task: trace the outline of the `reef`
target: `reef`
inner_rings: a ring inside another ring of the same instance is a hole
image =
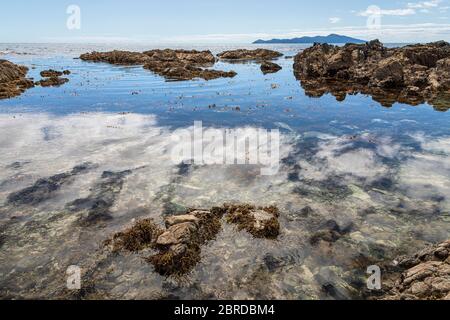
[[[450,84],[450,44],[444,41],[426,44],[412,45],[399,48],[386,48],[377,39],[364,44],[348,44],[342,47],[325,44],[316,44],[295,56],[294,73],[309,97],[320,97],[327,93],[331,93],[340,101],[344,100],[348,94],[355,94],[360,93],[369,95],[386,107],[390,107],[397,102],[413,105],[421,104],[426,102],[434,106],[438,110],[447,110],[450,106],[449,102]]]
[[[63,75],[69,75],[72,73],[68,70],[61,71],[57,71],[52,69],[48,69],[50,70],[45,70],[40,73],[40,74],[44,79],[37,82],[34,84],[36,85],[44,87],[51,87],[49,86],[57,87],[69,82],[69,79],[61,77]]]
[[[71,171],[59,174],[46,178],[42,178],[36,181],[34,185],[8,195],[7,200],[7,204],[16,206],[25,205],[36,205],[51,198],[55,192],[57,192],[64,185],[72,182],[74,176],[84,173],[94,167],[91,163],[84,163],[84,164],[74,167]]]
[[[275,73],[281,70],[282,68],[282,67],[275,63],[268,61],[263,61],[261,65],[261,71],[265,74]]]
[[[383,294],[376,298],[382,300],[450,300],[450,240],[440,244],[428,247],[412,256],[403,256],[399,257],[395,260],[393,265],[390,265],[385,268],[387,273],[383,280]]]
[[[224,77],[224,78],[237,76],[233,70],[228,72],[210,69],[215,63],[216,59],[210,51],[182,50],[176,50],[166,49],[164,50],[152,50],[141,53],[137,52],[121,51],[103,52],[105,53],[94,52],[81,55],[80,59],[93,62],[102,62],[119,65],[143,65],[144,69],[150,70],[169,81],[175,81],[192,80],[196,78],[200,78],[206,80],[210,80]]]
[[[273,60],[283,56],[283,54],[279,52],[271,50],[265,49],[257,49],[253,50],[241,49],[236,50],[225,51],[219,54],[218,53],[218,57],[223,60],[240,61],[247,61],[251,60],[258,61],[263,62],[261,61]]]
[[[34,87],[34,82],[30,79],[26,78],[28,72],[28,68],[24,66],[17,65],[6,60],[0,60],[0,99],[5,99],[15,97],[20,95],[30,88]]]
[[[105,245],[110,247],[112,252],[116,253],[123,250],[135,253],[148,249],[152,249],[155,253],[144,259],[153,265],[156,272],[164,276],[180,277],[187,274],[201,261],[201,248],[210,241],[214,240],[222,228],[222,220],[225,215],[227,222],[237,224],[240,230],[245,230],[257,238],[276,239],[279,234],[278,209],[274,207],[257,209],[256,207],[248,205],[225,205],[221,207],[215,207],[210,210],[196,209],[189,209],[184,214],[170,216],[165,219],[165,228],[160,227],[151,219],[147,219],[136,222],[132,227],[116,234],[110,239],[106,241]]]

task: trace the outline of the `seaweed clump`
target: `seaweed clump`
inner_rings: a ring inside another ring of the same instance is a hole
[[[229,223],[237,224],[239,230],[245,230],[251,234],[256,238],[276,239],[280,233],[280,225],[278,220],[279,216],[279,209],[273,206],[269,207],[257,207],[250,205],[225,205],[226,213],[226,221]]]
[[[237,224],[239,229],[247,231],[257,238],[277,239],[280,231],[280,226],[278,220],[279,212],[276,207],[259,208],[249,205],[225,205],[221,207],[216,207],[209,210],[191,209],[180,215],[175,215],[165,218],[165,229],[160,227],[151,219],[147,219],[136,222],[135,225],[123,232],[118,233],[104,243],[116,253],[123,250],[135,253],[147,249],[151,249],[157,252],[144,259],[153,265],[156,272],[163,276],[180,277],[189,273],[200,262],[202,246],[215,239],[222,227],[222,218],[226,215],[226,221]]]
[[[155,224],[153,220],[149,219],[139,221],[134,226],[123,232],[118,233],[104,244],[111,245],[113,253],[122,250],[133,252],[138,252],[148,248],[158,251],[157,253],[144,259],[154,266],[156,272],[164,276],[171,276],[180,277],[190,272],[200,260],[201,254],[201,247],[209,241],[213,240],[220,231],[222,215],[216,210],[207,211],[191,209],[185,215],[171,216],[166,219],[166,229],[164,230]]]

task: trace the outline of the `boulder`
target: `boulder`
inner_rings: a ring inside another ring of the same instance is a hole
[[[6,60],[0,60],[0,99],[12,98],[20,95],[28,89],[34,87],[34,84],[32,80],[25,78],[28,72],[28,68],[24,66],[17,65]]]
[[[377,40],[363,44],[348,44],[342,47],[325,44],[316,44],[300,53],[295,58],[294,71],[295,75],[308,95],[312,97],[318,97],[330,92],[340,101],[344,99],[347,94],[361,93],[370,95],[384,106],[390,107],[396,102],[407,103],[413,105],[427,102],[433,105],[439,110],[447,110],[450,106],[447,100],[447,107],[442,108],[442,94],[448,94],[450,90],[450,44],[446,42],[438,42],[420,45],[414,45],[397,48],[386,48]],[[440,104],[437,108],[438,100]]]
[[[275,73],[281,70],[283,68],[277,64],[268,61],[264,61],[261,65],[261,70],[264,74]]]
[[[219,54],[218,53],[218,57],[223,60],[244,61],[253,60],[262,61],[271,60],[284,56],[279,52],[275,51],[266,49],[257,49],[253,50],[241,49],[235,50],[225,51]]]

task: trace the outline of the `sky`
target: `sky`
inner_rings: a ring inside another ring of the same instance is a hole
[[[344,1],[326,0],[229,0],[225,1],[209,0],[45,0],[37,1],[15,0],[2,3],[0,14],[0,43],[42,43],[46,42],[77,43],[107,43],[122,42],[157,43],[249,43],[258,39],[287,38],[335,33],[351,36],[366,40],[377,38],[385,42],[423,42],[441,40],[450,41],[450,0],[407,1],[385,0],[348,0]]]

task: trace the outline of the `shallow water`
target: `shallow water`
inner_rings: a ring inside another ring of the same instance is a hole
[[[234,64],[218,62],[214,68],[220,70],[236,70],[236,78],[208,81],[167,82],[140,67],[124,67],[88,63],[72,58],[91,50],[108,50],[120,46],[110,46],[0,45],[0,51],[28,52],[28,55],[8,54],[1,57],[30,67],[30,75],[39,80],[39,71],[50,68],[71,70],[70,83],[58,88],[34,88],[17,98],[0,101],[0,280],[0,298],[141,298],[316,299],[360,298],[364,293],[366,267],[392,259],[397,255],[413,253],[427,244],[447,240],[450,235],[450,112],[437,112],[430,105],[411,106],[400,104],[386,109],[366,95],[353,95],[340,103],[330,94],[319,98],[308,98],[292,73],[293,60],[282,58],[277,61],[284,69],[273,75],[263,75],[256,63]],[[226,202],[236,202],[278,206],[281,211],[281,234],[277,241],[255,239],[225,223],[216,239],[202,248],[202,261],[182,281],[162,277],[143,261],[142,254],[110,254],[101,244],[116,232],[124,229],[136,219],[150,217],[160,224],[166,215],[187,207],[208,208]],[[171,160],[173,130],[192,127],[200,119],[205,127],[281,129],[281,168],[275,176],[262,176],[258,167],[246,165],[183,166]],[[34,185],[40,179],[70,172],[75,167],[89,162],[86,170],[60,180],[57,188],[46,194],[35,194],[31,202],[10,202],[10,195]],[[109,200],[110,218],[91,225],[80,223],[87,212],[70,210],[68,205],[79,198]],[[312,245],[310,240],[331,219],[350,231],[330,245]],[[66,290],[66,268],[76,264],[83,269],[83,291],[77,295]],[[305,46],[294,46],[272,46],[290,57]],[[114,181],[102,179],[103,171],[121,172],[132,170]],[[216,53],[234,46],[208,47]],[[139,46],[126,49],[141,50],[154,48]]]

